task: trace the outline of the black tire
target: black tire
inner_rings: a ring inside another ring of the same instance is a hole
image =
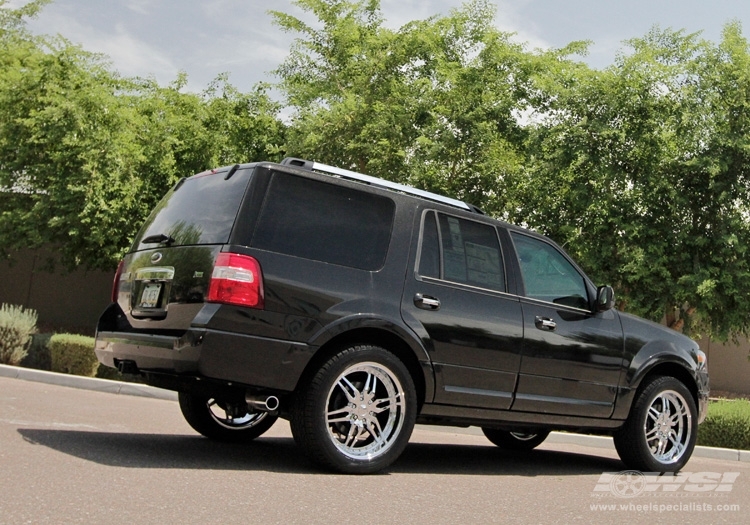
[[[625,423],[614,435],[614,443],[620,457],[629,469],[653,472],[676,472],[683,468],[691,456],[696,442],[698,419],[695,401],[686,386],[680,381],[672,377],[664,376],[656,376],[646,380],[637,394],[629,416]]]
[[[247,442],[255,439],[265,433],[276,421],[277,417],[265,412],[246,411],[241,414],[232,413],[230,406],[213,398],[180,392],[178,395],[179,403],[182,413],[189,425],[200,434],[214,440],[226,442]]]
[[[550,432],[547,430],[536,430],[532,432],[526,431],[508,431],[499,429],[482,427],[482,430],[487,439],[497,446],[504,449],[518,451],[528,451],[534,449],[546,439]]]
[[[346,348],[329,359],[296,396],[291,419],[291,427],[294,438],[311,460],[324,468],[344,473],[365,474],[376,472],[389,466],[400,456],[407,444],[412,432],[416,417],[416,394],[413,381],[405,366],[395,355],[377,346],[363,345]]]

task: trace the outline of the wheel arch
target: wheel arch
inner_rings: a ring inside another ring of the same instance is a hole
[[[620,396],[617,406],[613,415],[614,419],[626,419],[630,413],[634,401],[651,378],[658,376],[664,376],[673,377],[683,383],[690,393],[696,406],[699,407],[699,390],[695,375],[687,361],[674,354],[665,355],[658,354],[652,356],[635,369],[631,368],[630,379],[627,392]],[[638,362],[634,358],[633,363]]]
[[[690,392],[697,407],[698,403],[698,386],[692,373],[684,366],[676,362],[661,362],[651,367],[639,381],[639,388],[647,380],[655,376],[668,376],[673,377],[683,383]]]
[[[323,341],[305,368],[296,385],[295,392],[309,382],[317,370],[329,359],[338,352],[347,347],[358,345],[370,345],[379,346],[391,352],[403,362],[413,380],[418,400],[418,413],[426,400],[431,399],[434,388],[434,379],[431,366],[429,361],[420,359],[414,347],[414,342],[409,343],[403,336],[395,331],[391,325],[379,323],[374,325],[370,323],[358,323],[354,326],[348,325],[347,329],[326,332],[329,337],[322,337]],[[427,355],[421,345],[417,345],[423,355]]]

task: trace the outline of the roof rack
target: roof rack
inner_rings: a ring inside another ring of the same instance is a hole
[[[283,165],[287,165],[334,175],[345,179],[354,180],[408,194],[478,213],[482,213],[481,210],[462,201],[397,183],[356,172],[312,161],[289,157],[280,162]]]

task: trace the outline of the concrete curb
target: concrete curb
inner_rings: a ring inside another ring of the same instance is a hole
[[[594,448],[606,448],[614,450],[614,446],[612,438],[604,436],[595,436],[558,432],[553,432],[547,440],[548,442],[566,444],[573,444],[586,446]],[[701,446],[696,446],[693,453],[693,457],[697,457],[733,461],[750,462],[750,451]]]
[[[0,365],[0,377],[6,377],[76,388],[116,394],[146,397],[172,401],[177,401],[177,393],[170,391],[146,385],[56,373],[6,365]],[[552,432],[546,441],[551,443],[570,444],[595,448],[604,448],[615,450],[611,437],[594,436],[562,432]],[[694,457],[733,461],[750,462],[750,451],[700,446],[696,446],[693,453]],[[445,427],[446,431],[481,435],[481,430],[475,427],[463,428]]]
[[[7,377],[68,387],[118,394],[138,396],[176,401],[178,393],[146,385],[71,375],[5,365],[0,365],[0,377]]]

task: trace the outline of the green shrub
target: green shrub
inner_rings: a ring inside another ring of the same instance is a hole
[[[95,342],[94,338],[86,336],[71,334],[55,334],[50,339],[48,346],[50,351],[51,365],[51,371],[84,376],[94,377],[97,371],[99,364],[94,351]]]
[[[707,418],[699,427],[697,444],[707,446],[735,449],[750,450],[750,401],[738,399],[739,400],[721,400],[709,402]]]
[[[29,309],[24,310],[21,306],[2,304],[0,308],[0,364],[18,365],[27,354],[32,334],[36,333],[37,314],[35,310]]]
[[[20,363],[22,367],[48,371],[51,371],[51,364],[50,351],[48,347],[49,341],[53,333],[38,333],[32,335],[31,342],[27,354]]]
[[[95,377],[103,379],[123,381],[125,378],[117,369],[106,366],[100,363],[97,369]]]

